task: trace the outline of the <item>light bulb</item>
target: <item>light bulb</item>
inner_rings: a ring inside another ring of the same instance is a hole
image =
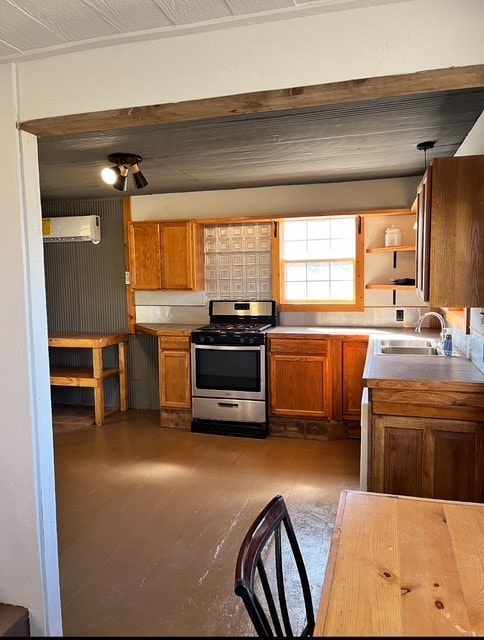
[[[102,180],[106,183],[112,185],[116,182],[117,179],[120,174],[120,170],[119,167],[107,167],[102,169],[101,174]]]

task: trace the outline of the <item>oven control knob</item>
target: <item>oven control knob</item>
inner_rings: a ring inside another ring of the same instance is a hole
[[[240,343],[243,344],[244,344],[245,340],[244,337],[240,337],[239,340]]]
[[[205,338],[204,336],[200,336],[199,340],[201,344],[202,343],[205,342]]]
[[[209,342],[213,343],[215,342],[215,338],[213,336],[209,338]]]

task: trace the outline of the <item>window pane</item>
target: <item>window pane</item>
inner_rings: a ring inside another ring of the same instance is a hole
[[[354,287],[352,282],[336,281],[332,281],[331,286],[331,300],[336,301],[347,301],[351,302],[354,301],[355,294],[354,293]]]
[[[329,300],[329,282],[316,281],[318,282],[308,282],[307,286],[308,300],[313,301]]]
[[[285,221],[283,225],[284,241],[306,239],[307,235],[307,225],[306,220],[298,220],[294,221]]]
[[[331,280],[349,280],[353,281],[354,275],[354,267],[352,263],[331,263]]]
[[[341,258],[355,258],[355,239],[331,239],[331,252],[330,257],[334,259]]]
[[[355,236],[355,221],[354,217],[335,217],[331,219],[331,235],[334,239],[336,237],[343,238],[349,238]]]
[[[330,268],[329,263],[309,263],[307,266],[307,277],[308,281],[323,280],[329,280]]]
[[[330,240],[311,240],[313,239],[307,241],[307,255],[308,259],[312,259],[325,258],[330,256]]]
[[[307,255],[307,244],[305,240],[301,241],[289,241],[284,243],[283,260],[298,260],[305,259]]]
[[[286,299],[289,301],[306,300],[306,283],[294,282],[287,282],[285,287],[286,295]]]
[[[307,234],[308,238],[320,239],[323,238],[330,238],[331,221],[328,217],[327,219],[311,220],[307,221]]]
[[[287,281],[306,281],[306,265],[298,263],[296,264],[287,264],[285,268],[285,273],[286,273],[285,277]]]

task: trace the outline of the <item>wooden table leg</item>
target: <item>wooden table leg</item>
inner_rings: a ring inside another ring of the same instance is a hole
[[[128,410],[128,396],[127,373],[126,348],[126,343],[123,341],[118,344],[119,379],[120,401],[120,410],[124,411]]]
[[[95,418],[96,425],[103,425],[105,416],[104,401],[104,389],[103,364],[102,347],[93,347],[93,375],[97,382],[96,386],[94,388]]]

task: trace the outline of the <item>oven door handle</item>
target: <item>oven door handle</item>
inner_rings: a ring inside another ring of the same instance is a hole
[[[224,402],[219,402],[217,403],[219,407],[230,408],[236,408],[239,406],[238,403]]]

